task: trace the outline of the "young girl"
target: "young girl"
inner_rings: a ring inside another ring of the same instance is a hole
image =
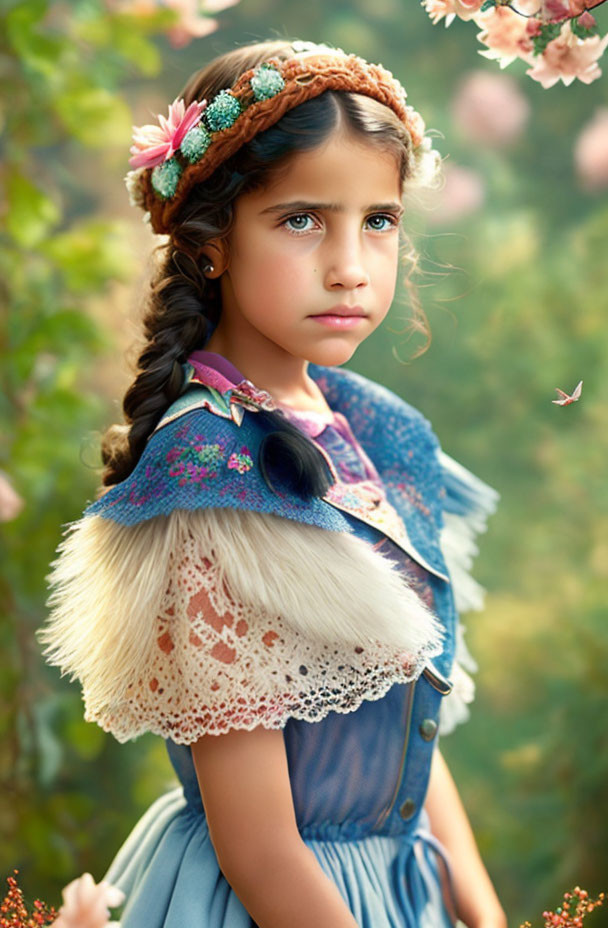
[[[505,920],[437,740],[466,715],[472,683],[455,609],[478,606],[479,589],[466,571],[497,494],[442,452],[427,420],[398,396],[342,366],[388,314],[397,280],[403,190],[435,181],[440,161],[401,85],[383,68],[326,46],[275,41],[247,46],[218,58],[191,78],[159,127],[137,129],[127,185],[155,232],[167,235],[163,267],[153,285],[138,373],[123,402],[127,425],[111,428],[103,443],[105,491],[69,529],[50,576],[52,613],[41,635],[48,659],[81,680],[87,717],[124,742],[149,730],[162,736],[182,786],[159,799],[143,817],[111,865],[105,878],[127,893],[122,928],[446,928],[460,919],[470,928],[503,928]]]

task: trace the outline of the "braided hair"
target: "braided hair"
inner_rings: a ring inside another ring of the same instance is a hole
[[[127,478],[138,462],[149,437],[171,403],[179,396],[185,383],[182,365],[194,351],[204,348],[221,315],[220,280],[205,277],[205,245],[213,240],[228,238],[231,228],[235,201],[242,194],[263,187],[292,153],[317,148],[342,121],[350,130],[394,154],[398,161],[402,185],[414,170],[409,135],[394,113],[387,107],[366,96],[344,92],[328,91],[287,111],[277,123],[254,137],[221,165],[206,180],[194,186],[181,207],[167,241],[156,249],[162,255],[152,279],[142,322],[146,343],[137,361],[137,375],[123,398],[124,425],[111,425],[102,438],[101,453],[104,466],[102,481],[105,489]],[[258,412],[266,433],[260,448],[260,470],[273,490],[277,481],[303,497],[322,496],[332,483],[326,462],[312,441],[279,410]],[[181,94],[187,107],[192,101],[211,98],[226,86],[231,86],[242,72],[272,57],[285,59],[294,54],[290,42],[272,41],[249,45],[221,56],[191,77]],[[415,314],[410,326],[428,336],[425,316],[407,279]],[[416,259],[411,249],[407,259]]]

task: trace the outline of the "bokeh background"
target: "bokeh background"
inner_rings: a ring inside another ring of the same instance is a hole
[[[441,741],[471,818],[482,853],[513,926],[558,904],[563,892],[579,883],[593,893],[608,889],[608,492],[606,478],[608,443],[608,203],[608,90],[605,79],[542,90],[519,61],[504,71],[477,54],[476,27],[458,20],[448,29],[433,25],[417,0],[244,0],[207,2],[211,17],[197,38],[176,25],[176,13],[150,0],[4,1],[0,7],[1,175],[5,196],[0,246],[1,336],[0,735],[0,877],[18,867],[26,895],[58,903],[61,887],[87,869],[100,880],[115,851],[149,803],[174,783],[162,740],[150,735],[123,746],[83,719],[79,689],[43,663],[33,634],[45,617],[45,576],[64,524],[78,518],[99,484],[99,433],[121,417],[121,398],[129,383],[154,238],[123,188],[132,128],[165,113],[192,71],[235,44],[275,36],[325,41],[383,63],[401,79],[446,160],[444,190],[409,208],[405,224],[420,253],[419,292],[434,335],[427,353],[412,361],[418,344],[404,333],[409,307],[404,286],[386,323],[361,347],[348,366],[391,387],[430,418],[445,450],[499,490],[502,502],[481,542],[474,574],[488,590],[485,612],[466,615],[468,645],[478,661],[477,696],[469,722]],[[569,391],[583,378],[583,400],[564,409],[551,403],[556,385]],[[589,925],[608,924],[602,909],[589,917]],[[608,9],[598,9],[599,24],[608,27]]]

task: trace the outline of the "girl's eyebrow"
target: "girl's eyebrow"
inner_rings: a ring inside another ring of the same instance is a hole
[[[293,211],[324,210],[334,212],[344,211],[344,205],[339,203],[317,203],[301,200],[276,204],[261,211],[261,214],[289,212]],[[401,214],[405,211],[402,204],[394,201],[392,202],[380,203],[372,204],[362,210],[364,212],[395,212]]]

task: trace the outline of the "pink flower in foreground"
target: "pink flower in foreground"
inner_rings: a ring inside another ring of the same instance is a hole
[[[435,25],[444,18],[446,27],[450,25],[456,16],[463,20],[468,20],[472,19],[482,6],[483,0],[423,0],[423,5],[431,18]]]
[[[543,19],[549,22],[558,22],[563,20],[570,16],[570,6],[568,0],[543,0],[542,5],[542,9]]]
[[[20,495],[15,491],[7,477],[0,470],[0,522],[6,522],[11,521],[17,517],[21,511],[24,505],[24,501]]]
[[[541,13],[543,21],[560,21],[568,17],[578,16],[586,11],[588,7],[592,5],[592,0],[542,0],[541,5]]]
[[[177,11],[180,17],[178,22],[168,30],[169,43],[176,48],[184,47],[194,38],[199,38],[207,35],[215,31],[218,25],[217,21],[202,13],[207,4],[202,5],[196,0],[164,0],[164,5]]]
[[[482,26],[482,30],[477,36],[478,40],[488,46],[488,50],[480,51],[479,54],[492,60],[498,60],[501,68],[508,66],[517,58],[522,58],[530,63],[534,60],[533,51],[533,43],[530,34],[537,22],[518,15],[506,7],[498,7],[487,13],[478,15],[475,19],[476,23]]]
[[[602,73],[597,61],[608,45],[608,35],[603,38],[596,36],[586,39],[579,39],[571,30],[570,22],[566,22],[562,27],[560,35],[548,44],[543,54],[536,59],[534,65],[526,73],[535,80],[539,81],[546,90],[561,80],[567,87],[577,78],[587,85],[600,77]]]
[[[239,0],[105,0],[107,7],[111,10],[145,18],[154,15],[160,7],[174,9],[177,13],[179,18],[175,24],[167,29],[167,33],[170,43],[175,47],[182,47],[188,44],[193,38],[205,36],[215,31],[218,25],[218,21],[205,14],[219,12],[239,2]]]
[[[485,197],[485,188],[483,180],[479,173],[471,169],[447,163],[444,168],[445,184],[443,189],[433,192],[433,199],[438,205],[428,213],[429,222],[434,225],[444,225],[466,217],[477,211],[483,204]]]
[[[608,107],[598,107],[593,118],[582,130],[575,144],[574,153],[575,167],[582,186],[589,191],[601,189],[608,186]]]
[[[109,928],[109,909],[122,904],[125,898],[123,892],[104,881],[96,884],[90,873],[86,873],[66,886],[62,892],[64,903],[61,907],[57,918],[52,924],[51,928]]]
[[[220,12],[237,4],[240,0],[205,0],[204,7],[205,11],[208,12],[215,13]]]
[[[586,11],[578,17],[578,24],[585,28],[590,29],[596,26],[597,22],[593,15],[587,11]]]
[[[530,115],[530,106],[526,98],[519,89],[516,80],[506,75],[479,70],[469,73],[459,86],[452,102],[452,117],[461,134],[474,143],[495,147],[499,147],[513,142],[520,136]]]
[[[206,105],[206,101],[200,102],[196,101],[192,102],[186,111],[183,99],[177,99],[170,105],[168,119],[159,114],[160,127],[149,124],[139,127],[133,127],[133,144],[130,150],[133,157],[129,159],[129,164],[134,168],[149,168],[160,164],[172,156],[179,147],[186,133],[199,122]]]

